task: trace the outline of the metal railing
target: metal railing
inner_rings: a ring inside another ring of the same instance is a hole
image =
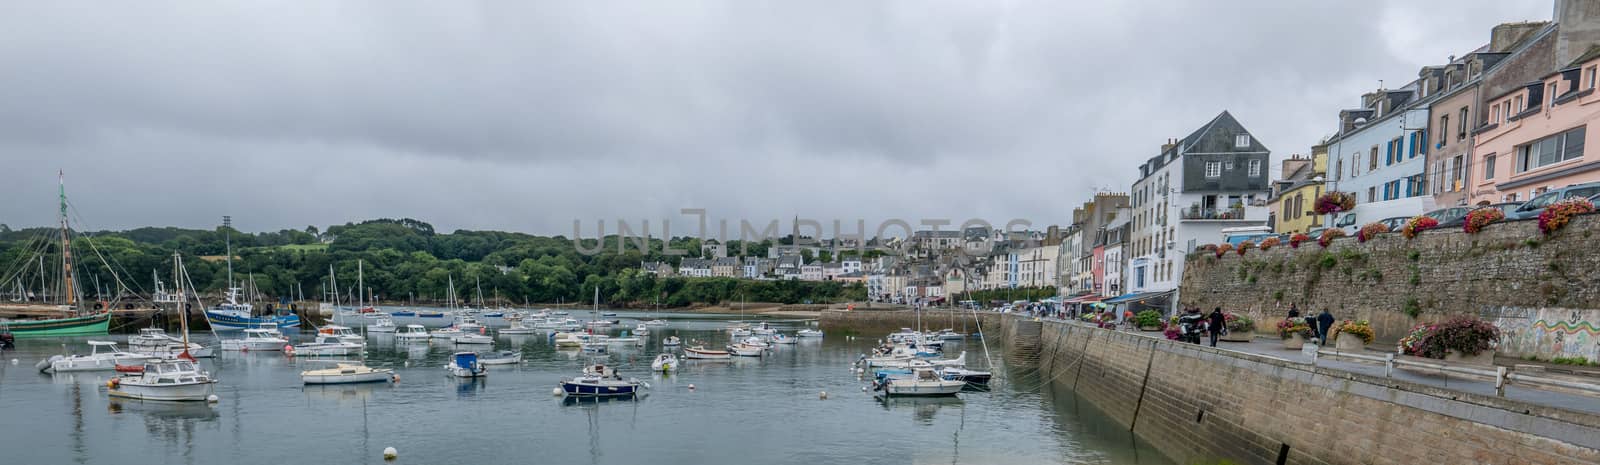
[[[1464,367],[1397,358],[1394,353],[1387,353],[1382,357],[1344,352],[1319,350],[1312,354],[1311,365],[1316,366],[1319,355],[1325,352],[1332,356],[1379,362],[1385,364],[1385,378],[1392,378],[1394,369],[1397,365],[1415,367],[1454,373],[1486,377],[1494,380],[1496,395],[1503,397],[1505,393],[1505,386],[1513,382],[1551,386],[1582,391],[1588,393],[1600,394],[1600,385],[1516,373],[1504,366],[1497,366],[1494,370]]]
[[[1244,208],[1240,207],[1236,208],[1206,208],[1192,207],[1180,211],[1181,219],[1186,220],[1235,220],[1244,219]]]

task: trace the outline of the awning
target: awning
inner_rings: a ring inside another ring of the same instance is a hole
[[[1096,302],[1101,300],[1105,297],[1098,295],[1091,294],[1074,297],[1066,300],[1065,299],[1064,303],[1075,303]]]
[[[1130,293],[1104,300],[1103,302],[1109,304],[1116,304],[1142,300],[1149,298],[1156,297],[1171,293],[1172,291],[1160,291],[1158,292]]]

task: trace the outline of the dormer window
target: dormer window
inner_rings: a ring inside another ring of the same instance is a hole
[[[1596,86],[1596,78],[1597,66],[1592,66],[1587,68],[1585,72],[1586,78],[1586,83],[1585,87],[1588,89],[1594,89]]]
[[[1250,136],[1247,134],[1241,134],[1236,135],[1235,142],[1236,148],[1248,148],[1250,145]]]

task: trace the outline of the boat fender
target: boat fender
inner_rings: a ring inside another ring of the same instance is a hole
[[[19,363],[19,359],[15,358],[14,358],[10,360],[10,363],[13,365],[18,365]]]
[[[552,395],[555,396],[561,396],[562,394],[562,389],[558,387],[552,389]]]
[[[107,381],[107,385],[108,389],[116,389],[119,385],[121,381],[117,378],[113,378]]]
[[[392,382],[397,383],[400,381],[400,375],[397,373],[393,374],[391,378]]]
[[[821,391],[819,395],[819,399],[821,400],[825,400],[829,397],[826,391]]]
[[[218,395],[212,394],[207,397],[206,401],[209,403],[217,403],[220,399]]]
[[[690,384],[686,387],[691,391],[694,391],[696,388],[694,384]]]
[[[284,353],[289,356],[293,356],[295,352],[295,348],[291,345],[286,344],[283,349]]]

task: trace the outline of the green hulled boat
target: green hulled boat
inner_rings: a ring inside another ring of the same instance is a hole
[[[18,338],[96,335],[107,335],[110,319],[110,312],[103,312],[86,316],[55,319],[27,320],[10,320],[0,321],[0,332],[8,331]]]

